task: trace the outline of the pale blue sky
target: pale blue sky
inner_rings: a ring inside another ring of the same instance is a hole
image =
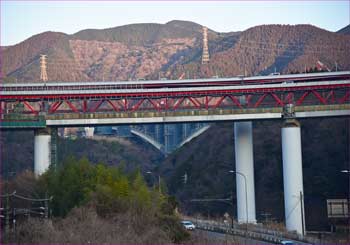
[[[95,28],[100,29],[135,23],[165,23],[173,19],[193,21],[219,32],[241,31],[253,26],[264,24],[311,24],[332,31],[336,31],[349,24],[350,5],[348,0],[338,1],[241,1],[127,1],[108,1],[104,2],[92,1],[6,1],[1,0],[1,46],[12,45],[22,41],[33,35],[46,31],[57,31],[71,34],[83,29]]]

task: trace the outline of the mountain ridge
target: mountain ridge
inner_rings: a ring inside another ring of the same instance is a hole
[[[350,54],[350,37],[346,35],[335,33],[310,25],[261,25],[249,28],[241,32],[234,32],[220,33],[213,30],[208,30],[208,42],[211,61],[206,65],[201,65],[202,43],[202,25],[188,21],[173,20],[164,24],[150,23],[141,23],[102,29],[85,29],[70,35],[59,32],[46,32],[35,35],[18,44],[1,48],[3,59],[2,73],[6,82],[21,81],[39,81],[40,75],[39,58],[41,54],[48,54],[48,73],[50,81],[79,81],[157,79],[164,77],[168,79],[177,79],[185,73],[188,78],[209,77],[216,75],[222,77],[235,76],[243,74],[250,75],[268,74],[276,69],[282,73],[304,71],[305,66],[312,67],[319,60],[331,69],[337,64],[339,69],[345,70],[350,68],[350,62],[347,58]]]
[[[336,32],[337,33],[346,35],[350,35],[350,24],[346,26]]]

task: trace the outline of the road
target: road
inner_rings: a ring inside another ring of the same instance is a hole
[[[197,230],[193,231],[193,235],[199,237],[203,238],[209,242],[211,242],[223,244],[271,244],[271,243],[258,240],[255,240],[238,236],[234,236],[227,234],[220,233],[196,229]]]

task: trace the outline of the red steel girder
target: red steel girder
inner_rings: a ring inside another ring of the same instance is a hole
[[[192,103],[195,107],[200,108],[201,107],[201,103],[197,100],[196,99],[196,98],[191,97],[187,97]]]
[[[292,104],[294,100],[294,93],[293,92],[289,92],[285,98],[285,102],[289,104]]]
[[[313,94],[318,98],[321,103],[326,104],[327,104],[327,101],[316,91],[312,91]]]
[[[140,99],[137,104],[134,105],[131,109],[131,111],[136,111],[141,105],[144,101],[146,99]]]
[[[3,114],[4,108],[6,108],[6,102],[2,101],[0,101],[0,114]]]
[[[339,101],[340,104],[345,103],[348,99],[349,101],[350,95],[350,91],[347,91],[343,98],[342,97]]]
[[[332,91],[334,90],[330,91],[325,99],[328,101],[329,101],[333,104],[336,102],[335,97],[334,91]]]
[[[87,112],[88,108],[88,104],[86,99],[83,100],[83,104],[82,108],[83,112]]]
[[[62,101],[57,101],[53,103],[50,108],[48,112],[50,113],[54,113],[60,106],[62,103]]]
[[[227,96],[221,96],[220,98],[215,104],[213,108],[215,109],[215,108],[219,107],[219,106],[223,101],[226,97]]]
[[[105,100],[101,100],[99,101],[98,101],[96,105],[92,108],[91,107],[90,112],[96,112],[97,110],[101,105],[104,101]]]
[[[256,103],[255,103],[254,107],[256,108],[260,105],[267,95],[266,93],[261,96],[260,97]]]
[[[115,111],[117,112],[120,111],[117,106],[115,106],[111,100],[106,100],[111,106],[114,110]]]
[[[185,99],[186,98],[182,97],[181,98],[177,100],[173,106],[173,108],[175,111],[178,107]]]
[[[149,94],[150,97],[105,97],[89,102],[88,99],[97,99],[96,95],[93,98],[83,97],[79,101],[75,99],[74,101],[70,99],[54,101],[49,105],[48,114],[57,112],[62,103],[67,103],[69,110],[60,110],[60,113],[70,113],[106,111],[124,111],[151,110],[163,111],[181,109],[187,109],[193,107],[199,109],[207,109],[230,106],[241,108],[266,107],[267,105],[264,101],[269,96],[277,103],[270,104],[272,100],[270,98],[268,106],[277,107],[281,107],[287,103],[295,103],[296,105],[311,104],[317,105],[321,104],[348,103],[350,96],[350,90],[342,88],[322,89],[317,89],[302,91],[282,91],[272,92],[246,93],[236,94],[229,90],[216,93],[210,92],[202,94],[185,94],[177,92],[167,96],[163,94],[153,93]],[[47,110],[47,108],[42,106],[43,100],[30,101],[22,100],[21,103],[25,103],[25,107],[32,113],[37,113],[43,110]],[[3,103],[15,103],[12,101],[0,100]],[[110,105],[108,107],[102,106],[105,101]],[[146,100],[150,102],[146,105],[142,105]],[[222,92],[228,92],[225,94]]]
[[[148,100],[158,112],[159,110],[160,112],[161,108],[157,103],[157,102],[152,99],[148,99]]]
[[[270,94],[276,101],[278,105],[283,106],[284,104],[282,100],[275,94],[274,93],[270,93]]]
[[[165,99],[165,109],[168,110],[169,108],[169,99],[167,96]]]
[[[38,111],[35,110],[29,103],[30,102],[24,101],[23,102],[23,103],[32,113],[37,114],[38,114]]]
[[[307,96],[309,95],[311,91],[306,91],[299,99],[296,103],[297,106],[301,105],[302,103],[306,97]]]
[[[208,109],[209,107],[209,100],[208,96],[205,96],[205,108]]]
[[[235,105],[239,107],[240,108],[242,108],[242,106],[239,101],[235,96],[230,95],[227,97],[231,98],[231,99]]]
[[[65,99],[65,103],[71,108],[73,112],[78,113],[79,111],[78,110],[70,101],[66,100]]]
[[[247,106],[250,107],[250,104],[252,96],[251,94],[249,95],[245,95],[245,98]]]
[[[124,105],[124,110],[127,111],[128,109],[128,102],[126,98],[123,99]]]

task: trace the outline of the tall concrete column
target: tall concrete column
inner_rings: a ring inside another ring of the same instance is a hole
[[[44,129],[38,129],[35,131],[34,142],[34,173],[37,177],[38,176],[45,172],[49,167],[51,163],[51,136],[49,127]]]
[[[295,119],[287,119],[282,128],[282,144],[283,166],[284,195],[286,229],[290,231],[296,231],[300,234],[304,234],[305,221],[304,217],[303,186],[302,159],[300,125]]]
[[[255,197],[254,176],[253,144],[252,127],[252,122],[235,122],[234,125],[235,152],[236,172],[237,172],[236,176],[237,210],[238,222],[243,223],[256,223]]]

